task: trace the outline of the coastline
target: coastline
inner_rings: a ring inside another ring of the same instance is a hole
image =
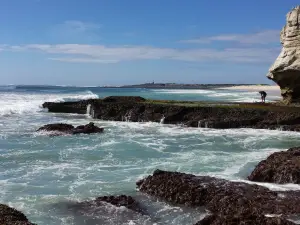
[[[265,85],[240,85],[242,86],[237,86],[223,87],[217,88],[215,89],[224,90],[233,90],[250,91],[258,91],[262,90],[267,91],[278,91],[280,94],[280,87],[277,85],[269,85],[271,86]]]

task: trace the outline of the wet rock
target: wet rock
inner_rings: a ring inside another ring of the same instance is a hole
[[[94,125],[95,124],[91,122],[91,123],[88,124],[83,126],[79,126],[74,129],[73,129],[72,133],[75,134],[79,134],[83,133],[84,134],[101,133],[104,131],[104,128],[101,128]]]
[[[300,213],[300,198],[298,193],[293,194],[289,192],[283,194],[278,192],[271,191],[264,187],[258,185],[254,185],[241,182],[233,182],[221,179],[205,176],[196,176],[189,174],[156,170],[153,175],[149,176],[144,179],[137,182],[137,185],[140,191],[172,203],[186,205],[195,207],[199,206],[203,206],[212,212],[223,215],[255,213],[262,214],[277,214],[292,215]]]
[[[66,103],[45,103],[43,106],[49,109],[49,112],[73,113],[86,114],[88,107],[88,101],[93,113],[91,116],[96,119],[115,121],[140,122],[160,122],[164,117],[164,124],[180,124],[192,127],[202,127],[219,129],[240,128],[275,129],[294,131],[300,131],[300,107],[286,107],[267,104],[231,104],[230,107],[216,104],[213,107],[208,104],[199,105],[194,102],[174,102],[154,101],[156,102],[146,101],[140,97],[121,96],[119,97],[109,97],[105,99],[92,100],[88,100]]]
[[[206,217],[202,220],[196,223],[195,225],[247,225],[295,225],[295,223],[289,221],[283,218],[277,217],[267,217],[261,214],[249,213],[251,214],[236,215],[238,214],[226,215],[211,215]]]
[[[73,125],[61,123],[53,124],[49,124],[42,127],[37,130],[39,133],[39,131],[43,131],[54,132],[54,134],[58,135],[63,134],[83,134],[102,133],[104,130],[104,128],[101,128],[94,125],[92,122],[86,125],[82,125],[78,126],[75,128]]]
[[[43,126],[36,131],[54,131],[67,133],[71,133],[74,128],[74,126],[69,124],[61,123],[58,123],[54,124],[48,124]]]
[[[17,210],[6,205],[0,204],[0,224],[3,225],[36,225],[28,221],[27,217],[21,212]]]
[[[120,195],[118,196],[104,196],[96,198],[95,200],[78,203],[76,205],[77,208],[86,209],[102,206],[103,206],[107,203],[108,203],[117,207],[125,207],[130,210],[144,214],[145,212],[143,208],[140,205],[133,197],[124,195]]]
[[[300,184],[300,147],[296,147],[290,149],[286,151],[278,152],[271,154],[267,159],[262,161],[256,166],[254,170],[248,178],[249,180],[254,181],[261,182],[280,183],[278,184],[291,183]]]
[[[286,24],[282,30],[280,34],[280,38],[282,45],[282,50],[280,54],[274,63],[269,70],[268,78],[276,82],[280,87],[283,98],[286,103],[296,102],[300,102],[300,6],[297,6],[288,13],[286,17]]]

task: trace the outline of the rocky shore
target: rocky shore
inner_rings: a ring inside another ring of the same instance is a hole
[[[300,107],[294,106],[284,106],[268,103],[264,104],[260,103],[243,103],[239,104],[235,103],[192,102],[148,100],[141,97],[122,96],[118,97],[109,97],[102,99],[93,99],[74,102],[64,102],[60,103],[54,102],[47,102],[43,104],[43,108],[48,108],[48,112],[59,113],[66,113],[89,114],[92,118],[104,120],[136,122],[155,122],[169,124],[178,124],[190,127],[200,127],[220,129],[239,128],[272,129],[277,129],[289,131],[300,131]]]
[[[231,181],[209,176],[197,176],[190,174],[169,171],[165,171],[157,169],[154,173],[136,182],[137,190],[146,195],[167,203],[181,207],[182,206],[193,208],[199,211],[199,217],[203,212],[203,206],[208,214],[204,219],[194,225],[237,225],[241,224],[250,225],[288,225],[297,224],[297,218],[300,218],[300,191],[273,191],[261,185],[242,182]],[[299,166],[300,147],[296,148],[292,148],[286,151],[274,153],[258,164],[248,179],[261,182],[280,183],[293,183],[298,184],[300,179]],[[110,213],[102,209],[108,204],[117,207],[124,207],[128,210],[138,215],[146,215],[151,219],[151,215],[147,214],[147,210],[134,196],[121,195],[116,196],[105,196],[99,197],[93,200],[69,204],[68,208],[72,211],[84,214],[94,212],[98,214],[105,213]],[[0,224],[13,225],[35,225],[30,223],[24,214],[16,210],[5,205],[0,205]]]

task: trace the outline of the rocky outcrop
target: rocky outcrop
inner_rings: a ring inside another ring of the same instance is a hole
[[[6,205],[0,204],[0,224],[3,225],[36,225],[32,223],[31,223],[23,213],[17,210]]]
[[[275,62],[271,67],[267,76],[270,80],[271,79],[276,82],[280,87],[283,98],[286,103],[296,102],[300,102],[300,6],[296,6],[292,11],[287,14],[286,24],[282,30],[280,36],[281,42],[283,47],[281,52]]]
[[[244,224],[255,224],[254,221],[263,221],[266,214],[273,214],[282,215],[282,217],[286,217],[300,214],[300,194],[297,192],[283,192],[285,193],[271,191],[265,187],[239,182],[233,182],[206,176],[196,176],[189,174],[156,170],[153,175],[149,176],[144,179],[137,182],[137,186],[140,191],[168,202],[195,207],[199,207],[203,206],[210,211],[218,216],[206,224],[238,224],[231,221],[243,221],[250,220],[253,222]],[[226,217],[227,223],[222,223],[214,222]],[[246,218],[250,215],[255,216]],[[265,223],[269,225],[274,223]]]
[[[102,133],[104,130],[104,128],[101,128],[94,125],[92,122],[86,125],[82,125],[75,127],[73,125],[61,123],[53,124],[49,124],[42,127],[37,130],[38,132],[43,131],[51,132],[52,135],[72,134],[83,134]]]
[[[123,96],[119,97],[109,97],[105,99],[91,100],[87,100],[75,102],[67,102],[61,103],[47,102],[43,104],[43,108],[48,108],[49,112],[72,113],[85,114],[88,112],[94,118],[103,120],[137,122],[161,122],[163,117],[163,123],[168,124],[180,124],[191,127],[202,127],[219,129],[238,128],[277,129],[291,131],[300,131],[300,107],[279,106],[268,104],[218,104],[195,102],[188,102],[144,100],[143,98],[135,97],[127,101],[130,97]]]
[[[262,161],[256,166],[254,170],[248,178],[248,179],[252,181],[263,182],[280,183],[278,184],[291,183],[300,184],[300,147],[290,148],[288,151],[277,152],[270,155],[267,159]]]

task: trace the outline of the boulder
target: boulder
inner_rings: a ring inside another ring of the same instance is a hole
[[[86,125],[82,125],[78,126],[75,128],[73,125],[61,123],[51,124],[46,125],[42,127],[37,130],[38,132],[43,131],[52,132],[55,134],[53,135],[68,134],[83,134],[102,133],[104,130],[105,129],[94,125],[94,123],[90,122],[90,123]]]
[[[289,103],[296,102],[300,102],[300,6],[297,6],[288,13],[286,17],[286,24],[282,30],[280,36],[282,46],[283,46],[280,54],[274,63],[269,70],[267,77],[277,83],[280,87],[284,102]]]
[[[36,131],[51,131],[67,133],[71,133],[74,128],[74,126],[69,124],[59,123],[55,123],[57,124],[48,124],[43,126]]]
[[[83,126],[84,125],[79,126],[74,129],[73,128],[72,134],[79,134],[83,133],[85,134],[98,133],[102,133],[104,130],[104,128],[101,128],[94,125],[95,124],[91,122],[91,123],[88,124]]]
[[[265,182],[276,183],[280,184],[289,183],[300,184],[300,147],[296,147],[290,149],[286,151],[278,152],[271,154],[267,159],[262,161],[256,166],[254,170],[248,178],[250,181]]]
[[[3,204],[0,204],[0,224],[3,225],[34,225],[36,224],[31,223],[23,213],[15,209]]]

